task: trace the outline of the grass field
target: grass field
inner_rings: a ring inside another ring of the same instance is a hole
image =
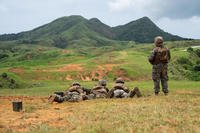
[[[1,106],[0,111],[1,115],[0,120],[0,132],[5,132],[9,133],[18,132],[43,133],[48,132],[52,133],[63,132],[92,132],[90,133],[97,132],[101,133],[104,132],[112,133],[120,132],[136,132],[138,133],[143,132],[147,133],[152,132],[158,133],[162,132],[179,133],[200,133],[200,119],[199,115],[200,111],[200,82],[182,81],[169,81],[170,91],[169,96],[164,96],[162,93],[158,96],[154,96],[151,88],[152,84],[149,80],[148,82],[131,82],[127,83],[127,86],[139,86],[142,92],[143,96],[142,98],[114,99],[99,99],[88,101],[83,101],[76,103],[68,103],[68,102],[60,104],[54,103],[50,105],[47,101],[47,95],[57,90],[62,90],[66,86],[60,83],[56,89],[47,87],[38,87],[29,89],[7,90],[9,89],[1,90],[0,103]],[[12,112],[11,102],[15,99],[19,99],[23,101],[24,111],[19,113]],[[90,86],[94,84],[94,82],[83,82],[83,86]]]
[[[67,81],[69,82],[42,82],[36,86],[28,88],[14,89],[1,89],[0,92],[0,96],[47,96],[51,94],[56,91],[64,91],[68,89],[72,83],[72,81]],[[179,90],[200,90],[200,82],[190,81],[184,80],[186,81],[169,81],[169,90],[172,92]],[[151,81],[134,81],[130,82],[126,82],[127,87],[130,89],[131,89],[137,86],[138,87],[140,88],[144,95],[144,96],[151,95],[153,92],[153,82]],[[80,81],[81,84],[86,88],[90,89],[98,83],[96,82],[86,82]],[[109,82],[107,86],[109,87],[107,88],[112,88],[112,87],[114,84],[114,82]]]

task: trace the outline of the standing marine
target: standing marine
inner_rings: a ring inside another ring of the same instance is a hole
[[[160,91],[160,83],[161,81],[162,89],[162,90],[166,96],[168,93],[168,82],[167,84],[168,78],[168,64],[170,60],[171,56],[170,55],[170,50],[164,46],[163,42],[164,42],[163,38],[160,36],[156,36],[154,40],[155,47],[152,52],[148,59],[149,61],[152,65],[152,77],[154,84],[154,89],[155,95],[158,95]]]

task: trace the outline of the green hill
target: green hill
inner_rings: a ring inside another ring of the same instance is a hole
[[[92,30],[92,24],[93,22],[86,19],[80,16],[71,16],[67,17],[63,17],[56,20],[50,23],[37,28],[30,31],[18,33],[19,34],[12,34],[4,35],[0,36],[0,40],[3,41],[15,41],[15,43],[20,44],[36,44],[48,46],[55,46],[60,48],[78,46],[94,46],[103,45],[101,46],[112,44],[116,42],[114,41],[109,39],[96,32],[94,31],[96,30]]]
[[[112,28],[109,26],[103,23],[98,19],[97,18],[93,18],[89,20],[88,27],[102,36],[106,37],[107,38],[113,39],[114,37],[114,33],[112,32]]]
[[[36,44],[46,46],[55,46],[61,48],[72,47],[97,46],[110,46],[116,44],[123,44],[127,41],[133,41],[142,43],[151,42],[155,36],[159,35],[163,36],[165,40],[173,41],[178,40],[184,40],[184,38],[172,35],[163,31],[156,26],[149,18],[145,17],[129,23],[125,25],[115,27],[111,27],[102,23],[99,19],[95,18],[88,20],[81,16],[77,16],[73,15],[75,16],[64,17],[57,19],[52,22],[34,29],[30,31],[23,32],[15,34],[5,34],[0,36],[0,41],[13,41],[12,43],[19,44]]]
[[[153,42],[153,38],[156,36],[163,36],[163,38],[167,41],[174,41],[179,40],[183,40],[185,39],[178,36],[173,35],[166,32],[165,32],[158,27],[147,17],[143,17],[135,21],[133,21],[127,24],[121,26],[113,27],[113,30],[116,36],[115,35],[115,39],[120,40],[130,41],[130,40],[142,43],[146,43]]]

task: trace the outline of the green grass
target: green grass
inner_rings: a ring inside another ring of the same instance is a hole
[[[0,89],[0,96],[5,96],[5,95],[9,96],[13,95],[12,96],[18,95],[19,96],[48,96],[54,92],[57,91],[62,91],[67,90],[70,86],[72,82],[61,82],[57,81],[59,82],[44,82],[36,83],[31,86],[28,87],[30,88],[12,89]],[[179,90],[191,90],[198,91],[200,88],[200,82],[190,81],[169,81],[169,91],[172,92]],[[151,81],[134,81],[132,82],[126,82],[127,87],[131,89],[137,86],[138,87],[140,88],[143,93],[144,96],[152,95],[153,93],[153,82]],[[97,82],[82,82],[80,81],[83,87],[91,89],[91,88],[97,84]],[[109,82],[108,83],[108,88],[112,88],[112,87],[115,83],[112,81]]]
[[[73,109],[74,115],[68,117],[67,119],[74,125],[81,125],[74,128],[76,133],[80,131],[85,132],[168,132],[172,131],[177,132],[193,132],[198,131],[199,125],[198,127],[199,122],[198,118],[198,112],[195,108],[195,104],[197,104],[198,97],[196,95],[195,98],[189,99],[190,97],[169,96],[167,97],[152,97],[144,99],[143,98],[139,99],[127,99],[109,100],[111,101],[105,100],[101,100],[101,102],[97,101],[90,101],[85,104],[90,104],[86,107],[81,105],[76,105],[76,110]],[[187,106],[190,106],[190,109],[187,109]],[[188,116],[192,119],[187,119]],[[184,101],[185,105],[182,104]]]

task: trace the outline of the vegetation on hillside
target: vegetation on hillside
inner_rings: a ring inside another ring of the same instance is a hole
[[[133,41],[141,43],[148,43],[152,42],[155,36],[162,35],[166,40],[170,41],[181,40],[185,39],[165,32],[155,25],[149,18],[145,17],[142,18],[124,25],[113,27],[107,26],[109,25],[104,24],[99,20],[95,18],[88,20],[80,16],[70,16],[68,17],[63,17],[56,20],[52,22],[39,27],[32,30],[15,34],[8,34],[0,35],[0,41],[3,41],[3,43],[7,43],[7,41],[11,41],[15,44],[30,44],[48,46],[54,46],[60,48],[76,48],[86,46],[92,47],[108,46],[119,44],[123,45],[129,41]]]
[[[20,81],[19,82],[19,77],[17,77],[17,76],[10,73],[9,74],[5,73],[0,73],[0,90],[2,88],[6,88],[15,89],[23,86],[20,85],[22,85]]]
[[[142,43],[148,43],[153,42],[153,38],[158,35],[163,37],[166,41],[174,41],[179,40],[183,40],[185,39],[178,36],[173,35],[169,33],[165,32],[158,27],[147,17],[143,17],[135,21],[133,21],[127,24],[120,26],[114,27],[113,30],[115,34],[115,39],[119,40],[123,40],[130,41],[130,40]]]
[[[148,44],[139,45],[133,42],[130,42],[122,46],[117,44],[112,46],[95,47],[91,47],[85,46],[74,49],[75,48],[67,49],[62,49],[54,47],[50,47],[37,45],[18,45],[14,44],[6,45],[0,45],[1,50],[0,67],[0,73],[10,73],[24,80],[29,87],[36,82],[51,81],[55,82],[76,80],[89,81],[95,81],[102,78],[112,81],[117,77],[123,77],[127,81],[147,80],[151,80],[151,66],[147,59],[152,50],[153,46]],[[172,59],[169,65],[169,75],[170,79],[183,80],[193,80],[198,81],[200,80],[199,67],[199,48],[190,48],[190,47],[199,45],[200,43],[197,39],[193,41],[188,41],[166,42],[164,43],[171,49]]]
[[[178,71],[183,75],[185,75],[185,77],[191,80],[200,81],[200,75],[199,77],[200,73],[200,49],[196,49],[196,50],[190,47],[187,50],[188,54],[189,55],[185,57],[183,56],[177,59],[174,63],[177,70]]]

